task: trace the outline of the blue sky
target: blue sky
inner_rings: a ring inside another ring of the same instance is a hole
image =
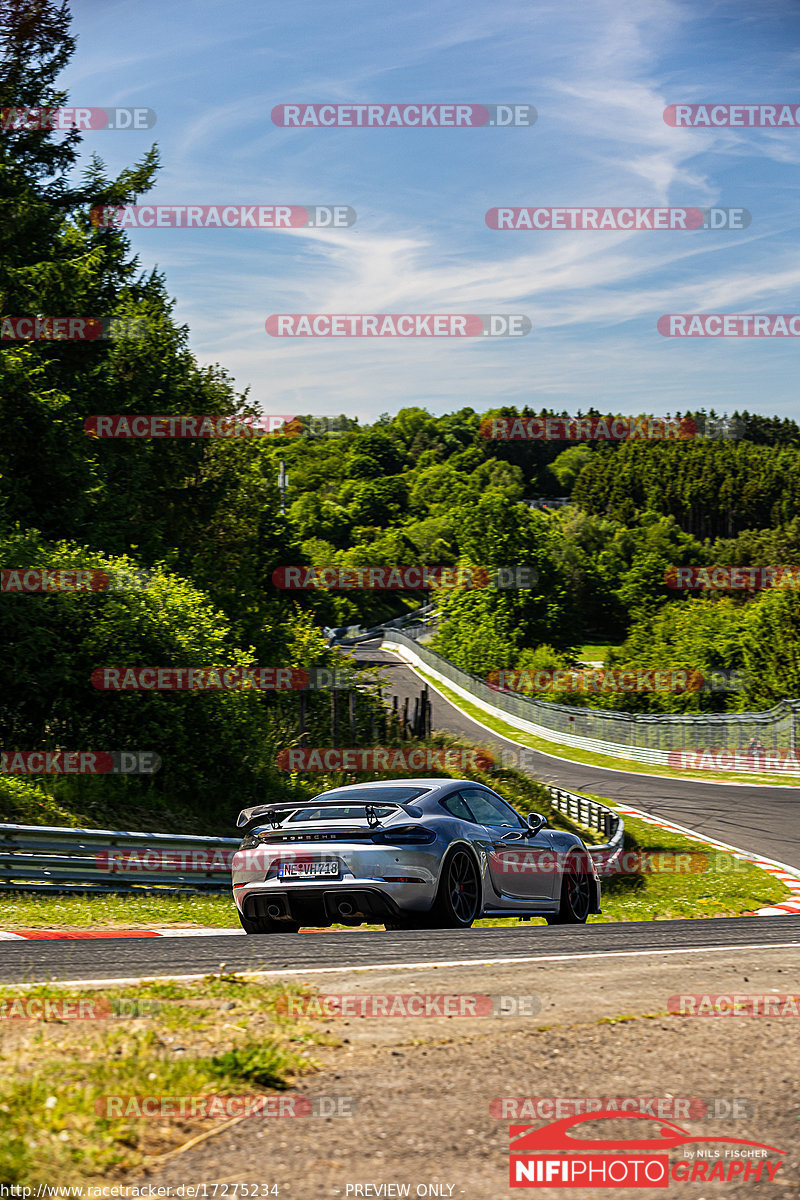
[[[355,226],[342,230],[133,230],[129,236],[143,266],[162,269],[199,361],[224,365],[264,412],[346,413],[365,422],[412,404],[437,413],[507,403],[659,414],[697,407],[796,416],[798,339],[664,339],[656,331],[656,318],[667,312],[800,313],[800,249],[797,244],[800,128],[674,129],[661,114],[668,103],[800,103],[800,10],[794,0],[686,4],[663,0],[492,0],[402,0],[278,3],[274,0],[72,0],[78,51],[61,81],[75,105],[141,105],[157,110],[153,131],[89,132],[82,143],[116,174],[158,141],[164,165],[148,201],[167,204],[349,204],[359,214]],[[519,340],[275,339],[263,330],[267,315],[284,312],[525,313],[534,329]],[[506,129],[283,129],[269,115],[276,103],[398,102],[529,103],[539,111],[534,127]],[[746,231],[492,231],[484,223],[485,210],[498,205],[637,205],[744,206],[753,216]]]

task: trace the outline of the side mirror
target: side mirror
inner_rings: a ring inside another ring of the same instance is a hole
[[[533,835],[537,834],[540,830],[548,825],[547,817],[534,812],[528,814],[527,820],[528,828],[528,832]]]

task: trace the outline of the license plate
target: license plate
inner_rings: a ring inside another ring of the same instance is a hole
[[[278,868],[278,878],[286,878],[336,877],[340,875],[339,863],[333,862],[324,862],[294,862],[280,864]]]

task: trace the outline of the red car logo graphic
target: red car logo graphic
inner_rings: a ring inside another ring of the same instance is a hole
[[[686,1144],[723,1143],[754,1147],[784,1156],[784,1152],[772,1146],[743,1139],[715,1136],[699,1136],[691,1134],[670,1122],[660,1121],[660,1136],[627,1140],[617,1135],[610,1139],[569,1137],[568,1130],[583,1123],[606,1119],[618,1121],[627,1120],[654,1122],[654,1118],[648,1114],[605,1110],[566,1118],[538,1128],[528,1125],[510,1125],[511,1153],[523,1153],[564,1151],[583,1152],[592,1151],[631,1150],[666,1151]]]

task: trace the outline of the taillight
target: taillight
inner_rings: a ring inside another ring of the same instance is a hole
[[[413,844],[429,844],[435,841],[436,836],[434,832],[421,826],[415,825],[403,825],[374,831],[372,835],[373,841],[388,844],[404,845]]]

